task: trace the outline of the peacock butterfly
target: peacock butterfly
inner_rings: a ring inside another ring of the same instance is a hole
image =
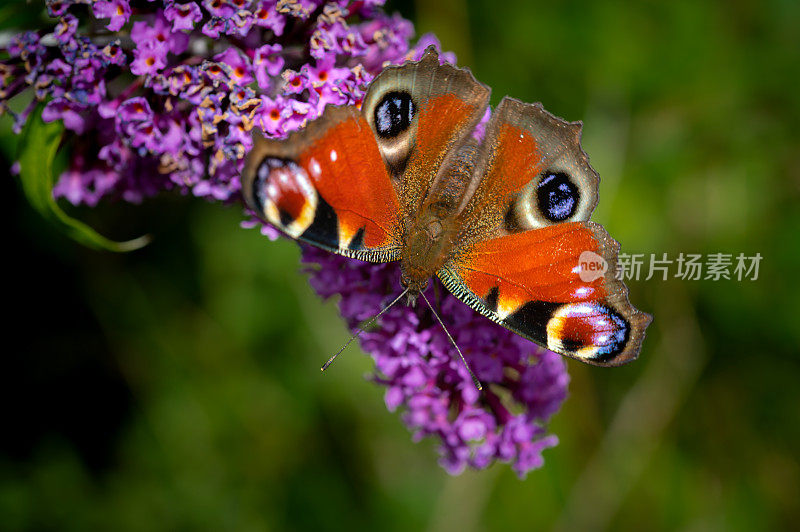
[[[284,140],[256,138],[242,174],[242,192],[248,207],[288,236],[338,254],[370,262],[401,261],[401,284],[412,303],[436,274],[451,293],[484,316],[550,350],[598,366],[616,366],[637,358],[650,316],[630,306],[625,285],[615,277],[618,245],[601,226],[588,220],[597,203],[599,178],[580,145],[582,123],[567,122],[546,112],[540,104],[527,104],[506,96],[494,110],[481,143],[470,135],[487,110],[490,91],[467,70],[440,63],[436,51],[430,47],[419,61],[386,68],[371,83],[361,106],[328,106],[319,118]],[[604,259],[604,269],[587,276],[580,266],[582,253]]]

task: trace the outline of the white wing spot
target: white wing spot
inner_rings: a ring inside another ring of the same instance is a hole
[[[575,295],[580,298],[586,297],[591,291],[592,290],[588,287],[580,287],[575,291]]]
[[[337,152],[335,150],[331,150],[330,153],[330,158],[332,162],[335,162],[337,160],[338,156]]]
[[[316,178],[320,176],[321,172],[321,167],[319,163],[316,159],[312,157],[310,160],[310,167],[312,175]]]

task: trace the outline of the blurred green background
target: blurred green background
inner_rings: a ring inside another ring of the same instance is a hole
[[[127,256],[94,252],[67,240],[30,210],[15,179],[2,179],[6,313],[0,386],[3,435],[0,439],[0,530],[333,530],[337,529],[438,530],[755,530],[795,528],[800,520],[800,318],[800,209],[800,3],[791,0],[715,2],[565,2],[421,1],[388,4],[416,23],[418,34],[433,31],[493,92],[493,105],[506,93],[525,101],[541,101],[553,114],[585,122],[584,145],[602,179],[596,216],[629,253],[762,253],[758,281],[629,281],[632,303],[655,316],[638,362],[607,371],[570,361],[570,396],[550,426],[561,445],[545,452],[546,465],[520,482],[506,464],[452,478],[437,466],[433,442],[414,443],[397,415],[386,412],[381,390],[364,380],[372,362],[354,348],[322,377],[318,365],[348,337],[333,302],[321,303],[298,271],[298,248],[288,241],[270,242],[256,231],[240,229],[241,209],[166,195],[137,206],[118,204],[69,211],[120,240],[152,232],[153,244]],[[4,168],[13,141],[3,121]]]

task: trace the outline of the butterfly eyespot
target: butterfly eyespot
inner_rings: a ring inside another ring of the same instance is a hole
[[[562,222],[579,220],[585,213],[587,198],[583,198],[578,186],[567,172],[556,170],[547,170],[533,179],[524,187],[506,213],[504,223],[507,230],[512,233],[524,230],[538,228]]]
[[[379,136],[385,138],[390,138],[395,137],[408,129],[414,117],[416,109],[410,94],[406,92],[396,91],[391,91],[384,95],[376,107],[374,113],[374,122],[376,131]]]
[[[566,304],[555,310],[547,323],[546,329],[548,349],[574,356],[578,358],[594,362],[608,362],[622,352],[627,344],[630,331],[629,323],[619,314],[607,306],[599,303],[586,302]]]
[[[536,194],[536,201],[539,212],[548,220],[552,222],[560,222],[568,219],[573,216],[578,206],[580,198],[578,188],[565,172],[546,172],[537,185]]]
[[[318,202],[318,196],[305,169],[293,160],[274,157],[267,157],[259,164],[253,184],[252,196],[255,200],[256,205],[250,206],[268,221],[294,238],[300,236],[313,222]]]

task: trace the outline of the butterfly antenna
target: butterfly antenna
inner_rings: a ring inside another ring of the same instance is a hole
[[[341,354],[364,330],[370,326],[382,315],[400,300],[408,291],[407,287],[400,295],[367,322],[363,327],[359,327],[356,333],[346,342],[342,348],[329,358],[325,364],[321,368],[322,373],[332,364],[339,354]]]
[[[441,319],[423,292],[419,292],[442,327],[450,341],[457,351],[460,358],[470,375],[476,388],[480,391],[482,391],[482,385],[473,372],[466,360],[460,349],[449,332]]]

